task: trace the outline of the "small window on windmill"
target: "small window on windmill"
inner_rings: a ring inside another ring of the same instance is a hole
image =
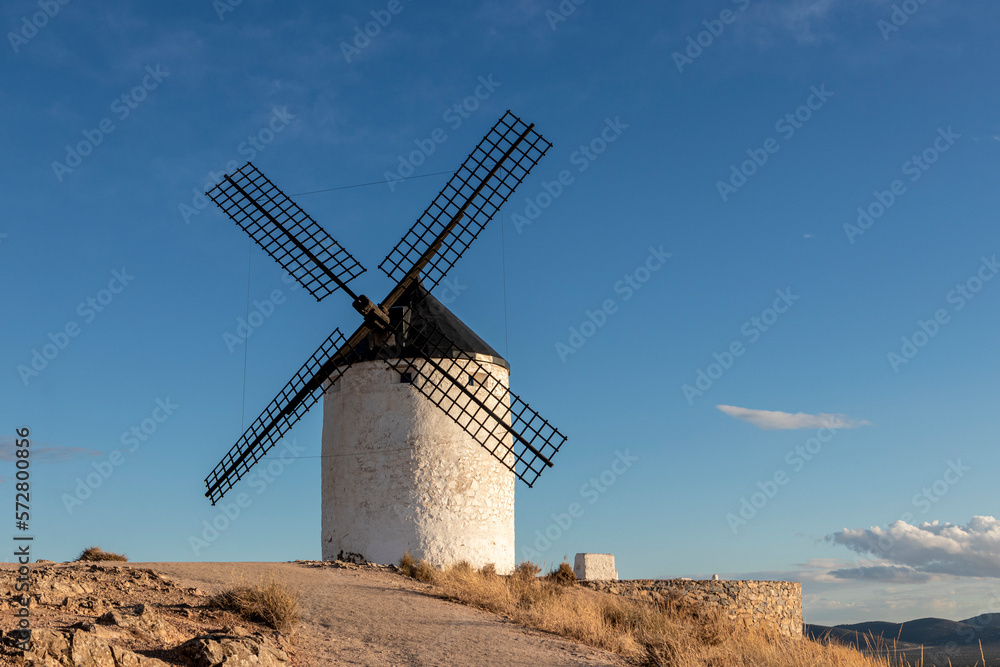
[[[413,384],[413,377],[412,373],[408,372],[401,372],[400,375],[400,384]]]
[[[471,386],[481,387],[485,387],[490,376],[486,373],[478,373],[474,375],[469,375],[469,379],[468,384]]]

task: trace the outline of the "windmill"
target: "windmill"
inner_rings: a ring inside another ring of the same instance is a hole
[[[354,292],[348,284],[366,270],[318,224],[249,162],[206,193],[224,212],[319,301],[338,289],[348,294],[364,322],[349,338],[336,329],[315,351],[206,478],[206,495],[214,506],[324,394],[323,459],[323,557],[391,562],[407,551],[441,566],[464,559],[477,566],[492,562],[502,571],[513,568],[513,505],[515,476],[531,487],[567,438],[508,388],[509,364],[430,294],[552,145],[509,110],[492,128],[379,267],[396,283],[380,304]]]

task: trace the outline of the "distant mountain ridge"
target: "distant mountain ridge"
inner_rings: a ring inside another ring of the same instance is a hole
[[[803,624],[804,635],[814,639],[828,638],[841,643],[864,647],[873,639],[881,639],[890,644],[895,641],[916,645],[943,647],[950,644],[961,645],[978,644],[1000,646],[1000,613],[990,613],[959,621],[936,618],[923,618],[901,623],[875,621],[852,624],[844,624],[830,627],[811,624]]]

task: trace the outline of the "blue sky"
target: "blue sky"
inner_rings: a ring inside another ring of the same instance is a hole
[[[13,505],[15,429],[28,426],[33,444],[31,527],[38,556],[63,561],[93,543],[142,561],[318,559],[320,410],[313,410],[287,437],[299,451],[219,535],[203,533],[220,512],[202,497],[204,476],[334,326],[351,332],[358,320],[346,297],[316,303],[220,213],[198,198],[219,172],[250,159],[290,195],[371,183],[294,198],[370,270],[354,285],[377,300],[392,284],[376,267],[448,179],[447,174],[390,183],[388,174],[452,172],[507,108],[535,125],[555,145],[451,274],[442,299],[512,363],[512,388],[569,435],[568,443],[534,489],[517,489],[517,556],[553,563],[579,552],[614,552],[623,578],[702,576],[785,578],[804,581],[806,620],[822,623],[968,616],[1000,608],[1000,532],[995,481],[1000,280],[993,280],[999,248],[1000,98],[996,84],[998,6],[987,2],[825,0],[607,3],[546,0],[487,3],[197,1],[142,7],[123,2],[3,4],[1,164],[0,270],[4,283],[0,487]],[[233,341],[245,309],[249,297],[269,314],[246,340]]]

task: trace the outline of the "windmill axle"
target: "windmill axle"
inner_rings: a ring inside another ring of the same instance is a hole
[[[390,323],[389,315],[386,310],[372,302],[367,296],[362,295],[355,298],[353,306],[364,318],[365,324],[378,330],[383,331],[388,330]]]

